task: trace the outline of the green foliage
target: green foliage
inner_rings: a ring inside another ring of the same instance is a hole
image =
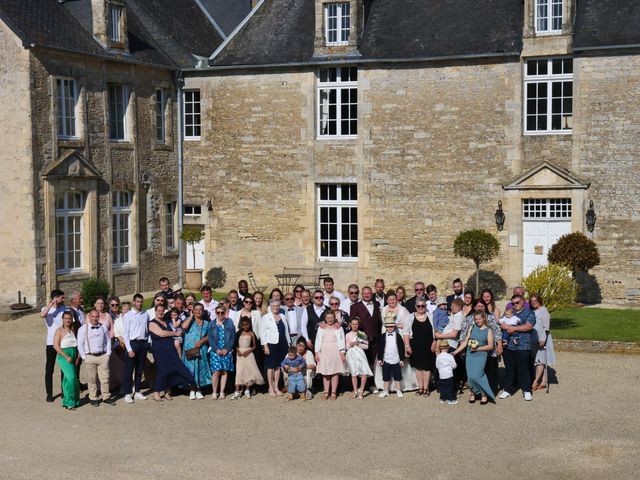
[[[456,256],[467,258],[473,260],[477,268],[481,264],[489,261],[496,257],[500,251],[500,245],[496,237],[485,230],[477,229],[461,231],[454,241],[454,252]]]
[[[548,260],[552,263],[568,265],[574,273],[579,272],[586,272],[600,263],[600,257],[595,242],[579,232],[564,235],[552,246],[548,254]]]
[[[93,307],[98,296],[102,296],[108,299],[111,291],[111,286],[106,280],[92,277],[83,281],[81,284],[81,295],[84,305]]]
[[[567,307],[576,301],[579,290],[578,284],[574,277],[570,268],[565,265],[551,263],[545,266],[540,266],[533,270],[523,281],[523,285],[526,291],[530,294],[536,293],[540,295],[544,304],[550,312]]]
[[[213,289],[222,288],[226,282],[227,276],[225,270],[221,267],[213,267],[207,272],[206,277],[206,283]]]
[[[205,234],[203,230],[193,227],[185,227],[181,233],[180,237],[183,241],[192,246],[198,243],[205,238]]]

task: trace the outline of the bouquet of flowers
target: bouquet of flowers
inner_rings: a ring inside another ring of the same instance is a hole
[[[474,339],[470,339],[468,343],[469,347],[473,350],[477,349],[479,347],[479,343],[478,340]]]
[[[355,339],[356,346],[359,346],[364,345],[368,346],[368,339],[366,333],[362,331],[358,331],[356,335],[356,341]]]

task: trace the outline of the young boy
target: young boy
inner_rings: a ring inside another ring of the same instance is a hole
[[[392,379],[395,381],[396,392],[399,399],[404,396],[401,389],[402,374],[401,370],[404,365],[405,353],[404,343],[398,331],[397,333],[395,321],[389,320],[385,322],[385,331],[379,339],[378,348],[378,364],[382,367],[383,379],[383,390],[378,396],[383,398],[388,396],[390,383]]]
[[[440,340],[438,344],[439,353],[436,358],[436,366],[439,375],[438,386],[440,394],[440,404],[454,405],[458,403],[454,391],[454,376],[453,371],[457,366],[454,356],[448,353],[449,347],[449,343],[445,340]]]
[[[306,400],[306,385],[303,371],[305,370],[307,366],[306,362],[302,356],[298,354],[296,346],[290,346],[288,349],[288,354],[282,362],[281,366],[288,375],[288,392],[287,401],[293,400],[295,393],[299,393],[302,401]]]
[[[446,302],[440,303],[433,313],[433,321],[434,329],[440,333],[442,333],[449,322],[449,319]]]
[[[503,317],[499,321],[500,326],[504,325],[515,326],[520,325],[520,319],[518,316],[514,315],[513,308],[507,307],[504,312]],[[507,347],[506,346],[509,340],[509,335],[506,330],[503,330],[502,335],[502,340],[503,346]],[[519,333],[513,333],[514,340],[514,344],[518,345],[519,339]]]
[[[457,298],[452,301],[451,306],[451,316],[449,320],[453,325],[462,325],[464,319],[462,311],[464,304],[462,300]]]
[[[313,383],[313,379],[316,374],[316,364],[314,356],[312,352],[308,350],[306,338],[302,337],[299,337],[296,343],[297,353],[306,361],[306,368],[304,372],[304,376],[306,385],[306,399],[309,400],[313,398],[313,394],[310,389]]]

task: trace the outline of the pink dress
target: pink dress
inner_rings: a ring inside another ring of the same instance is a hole
[[[340,351],[335,333],[332,329],[327,327],[324,331],[321,348],[321,352],[319,352],[320,359],[317,365],[317,373],[324,375],[344,374],[344,365],[340,356]]]

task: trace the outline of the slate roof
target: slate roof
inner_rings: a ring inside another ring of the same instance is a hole
[[[584,48],[592,48],[640,45],[640,1],[636,0],[595,0],[578,0],[577,6],[573,47],[577,50]]]
[[[372,0],[365,2],[366,24],[358,46],[362,60],[389,59],[402,59],[473,55],[487,55],[520,52],[522,44],[523,19],[524,15],[522,2],[517,0]],[[261,65],[306,62],[313,61],[315,26],[315,11],[314,0],[266,0],[250,18],[241,31],[235,35],[210,63],[214,66],[231,65]]]
[[[129,53],[106,49],[92,36],[91,0],[68,0],[62,4],[55,0],[0,0],[0,17],[22,41],[26,48],[33,46],[57,49],[138,63],[153,64],[170,68],[193,66],[195,60],[190,53],[208,57],[223,40],[194,0],[140,0],[130,1],[127,16]],[[153,28],[162,31],[165,35],[152,35],[145,26],[150,18],[154,23]],[[138,6],[145,11],[145,16],[134,14]],[[183,52],[179,52],[174,45],[180,45]],[[171,45],[162,42],[171,39]]]
[[[226,36],[230,35],[233,31],[248,14],[251,10],[251,0],[200,0],[200,2],[211,15],[224,32]]]

